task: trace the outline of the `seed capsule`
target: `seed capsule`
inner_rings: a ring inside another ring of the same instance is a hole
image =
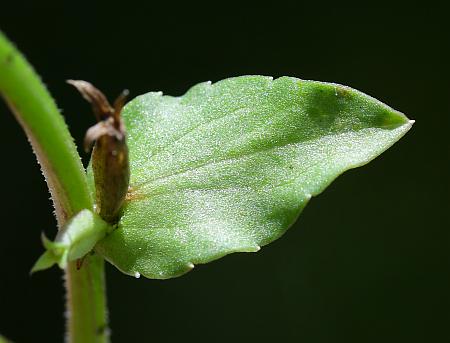
[[[125,127],[121,116],[121,112],[125,102],[128,91],[124,91],[111,106],[103,93],[88,82],[79,80],[67,80],[68,83],[75,86],[85,99],[90,102],[98,123],[87,130],[84,141],[85,150],[89,150],[95,141],[95,144],[92,152],[91,161],[95,180],[96,198],[96,211],[106,222],[114,224],[119,219],[121,208],[128,190],[130,173],[129,168],[128,149],[126,143],[126,136]]]

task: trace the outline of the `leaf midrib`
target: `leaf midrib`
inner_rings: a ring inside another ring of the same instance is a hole
[[[286,144],[272,146],[252,151],[251,152],[229,158],[229,157],[222,159],[213,161],[210,159],[203,163],[176,172],[171,174],[162,176],[137,185],[132,185],[133,193],[136,194],[140,194],[139,199],[174,193],[185,190],[193,190],[191,191],[200,190],[211,190],[240,189],[245,189],[242,187],[231,187],[215,188],[213,187],[205,189],[195,188],[176,188],[171,191],[166,188],[166,192],[155,192],[144,197],[140,189],[148,185],[154,184],[156,189],[165,181],[172,178],[200,169],[218,164],[225,163],[235,160],[238,161],[252,156],[257,154],[266,152],[291,146],[297,148],[301,145],[324,139],[333,136],[338,136],[346,133],[350,131],[355,131],[357,130],[349,130],[338,133],[340,134],[331,134],[322,136],[319,138],[315,137],[308,140],[303,140]],[[317,166],[321,161],[313,164],[299,174],[293,179],[291,179],[293,182],[312,168]],[[260,187],[248,187],[248,189],[253,190],[263,189],[268,186],[268,182]],[[273,188],[284,185],[284,183],[278,185],[274,185]],[[285,182],[286,184],[290,184],[290,180]],[[357,131],[360,131],[369,128],[364,128]]]

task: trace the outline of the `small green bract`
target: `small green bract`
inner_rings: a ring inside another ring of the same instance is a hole
[[[97,242],[103,238],[112,228],[98,215],[87,209],[81,211],[71,218],[68,222],[58,233],[54,242],[50,241],[43,234],[42,237],[43,244],[46,249],[45,253],[40,257],[31,270],[32,273],[38,271],[46,269],[57,263],[61,269],[66,269],[68,261],[74,261],[82,258],[92,250]]]
[[[118,228],[97,244],[96,250],[124,273],[135,276],[142,275],[149,278],[165,279],[182,275],[199,263],[206,263],[233,252],[254,252],[281,236],[295,221],[311,197],[320,193],[339,175],[345,171],[365,164],[387,149],[408,131],[412,124],[405,116],[371,97],[345,86],[286,77],[276,79],[260,76],[245,76],[225,80],[212,84],[208,82],[196,85],[181,97],[164,96],[160,93],[152,92],[138,97],[126,105],[123,113],[128,135],[131,175],[130,188]],[[88,171],[92,192],[94,192],[92,173]]]

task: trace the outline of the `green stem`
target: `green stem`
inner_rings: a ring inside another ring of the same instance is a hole
[[[66,272],[66,282],[68,313],[68,321],[67,325],[68,341],[76,343],[86,342],[90,343],[99,342],[109,342],[109,332],[107,320],[105,289],[104,266],[104,259],[100,256],[95,254],[86,258],[81,269],[78,271],[75,263],[69,263]]]
[[[0,93],[6,101],[25,132],[32,146],[47,182],[52,198],[59,227],[63,226],[66,221],[82,209],[93,209],[93,203],[88,189],[86,175],[72,138],[62,117],[57,108],[55,103],[40,79],[18,50],[17,50],[0,31]],[[70,263],[66,270],[67,308],[68,315],[67,332],[68,341],[74,343],[107,342],[108,338],[103,258],[93,255],[86,258],[81,269],[77,270],[75,263]]]

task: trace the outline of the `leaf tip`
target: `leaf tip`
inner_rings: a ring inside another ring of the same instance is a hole
[[[30,271],[30,275],[34,274],[36,272],[44,270],[49,268],[53,266],[53,265],[57,263],[57,261],[53,255],[53,254],[48,251],[46,251],[35,263]]]
[[[410,120],[405,114],[399,111],[395,110],[391,108],[388,108],[388,112],[386,116],[383,117],[383,121],[381,127],[386,128],[397,128],[401,126],[406,126],[410,128],[414,122],[414,120]]]

